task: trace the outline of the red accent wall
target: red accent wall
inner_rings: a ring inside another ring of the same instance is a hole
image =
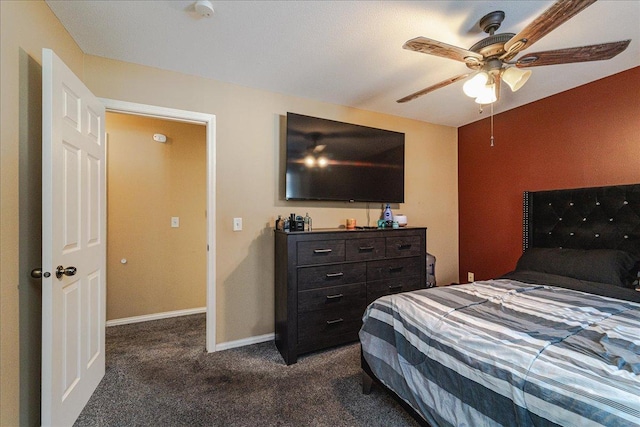
[[[485,111],[486,119],[458,128],[459,200],[459,249],[460,281],[466,282],[467,272],[475,272],[475,280],[490,279],[513,269],[522,251],[522,192],[527,191],[640,183],[640,66],[620,73],[494,116],[495,147],[490,147],[490,123],[487,107]]]

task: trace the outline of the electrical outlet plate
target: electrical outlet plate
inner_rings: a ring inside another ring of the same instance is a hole
[[[475,279],[474,274],[473,272],[468,272],[468,282],[474,282]]]
[[[233,221],[233,231],[241,231],[242,229],[242,218],[234,218]]]

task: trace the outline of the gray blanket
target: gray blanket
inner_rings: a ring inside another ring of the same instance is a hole
[[[408,403],[433,426],[555,425],[568,426],[623,426],[640,425],[640,304],[557,287],[527,284],[507,278],[464,285],[428,289],[383,297],[371,304],[364,315],[360,338],[365,359],[378,379]]]

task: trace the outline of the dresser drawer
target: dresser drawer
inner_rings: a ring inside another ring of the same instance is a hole
[[[319,240],[317,241],[310,241],[298,242],[297,247],[297,265],[302,265],[326,263],[340,262],[345,260],[345,240]]]
[[[364,282],[366,279],[366,263],[347,263],[345,264],[337,264],[325,266],[309,267],[298,268],[297,273],[297,278],[298,290],[301,291],[319,288]]]
[[[300,313],[324,309],[329,309],[334,310],[343,307],[360,307],[364,310],[366,298],[366,286],[364,282],[359,284],[337,286],[313,290],[303,291],[298,293],[298,312]]]
[[[314,311],[305,313],[298,314],[298,343],[302,351],[308,351],[317,348],[340,344],[344,341],[345,336],[353,339],[357,339],[358,332],[362,324],[362,318],[365,308],[364,302],[361,306],[350,307],[346,306],[335,309]]]
[[[414,256],[419,255],[427,256],[421,252],[421,240],[420,236],[403,236],[399,237],[386,237],[386,257]]]
[[[367,305],[379,298],[386,295],[417,290],[425,287],[425,284],[421,283],[421,276],[417,275],[415,276],[411,276],[394,279],[388,279],[369,282],[367,284]]]
[[[421,274],[421,268],[424,268],[424,257],[413,257],[409,258],[386,259],[377,261],[367,262],[367,281],[386,279],[393,278],[397,278]]]
[[[349,327],[344,328],[339,331],[332,331],[332,333],[321,333],[317,335],[309,336],[302,338],[297,344],[298,354],[306,353],[327,348],[336,346],[342,344],[356,342],[359,338],[358,333],[363,321],[359,320],[357,321],[353,321],[353,324]]]
[[[346,241],[346,260],[351,261],[361,261],[385,258],[385,238],[371,238],[369,239],[351,239]]]

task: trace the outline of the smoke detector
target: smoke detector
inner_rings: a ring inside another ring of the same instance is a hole
[[[166,143],[167,139],[166,135],[157,133],[153,135],[153,140],[157,142],[164,143]]]
[[[200,16],[205,17],[210,17],[213,15],[214,11],[213,6],[211,2],[207,0],[198,0],[194,5],[195,10]]]

